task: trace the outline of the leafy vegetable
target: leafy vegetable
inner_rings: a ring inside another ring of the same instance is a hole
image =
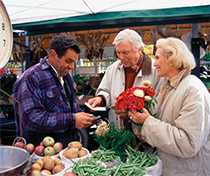
[[[133,133],[127,130],[120,130],[114,127],[114,125],[111,125],[110,128],[111,129],[102,136],[96,136],[96,140],[100,145],[100,147],[102,147],[106,149],[110,149],[114,151],[121,159],[121,160],[125,160],[126,156],[126,151],[127,145],[134,146],[136,145],[136,139]]]

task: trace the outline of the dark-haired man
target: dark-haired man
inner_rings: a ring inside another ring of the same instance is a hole
[[[75,92],[73,84],[73,80],[70,74],[71,70],[73,70],[76,62],[79,57],[80,49],[76,41],[69,37],[64,35],[59,35],[54,38],[51,43],[49,52],[47,57],[40,60],[40,62],[26,70],[18,79],[14,87],[14,97],[15,101],[14,104],[16,116],[17,128],[18,135],[23,136],[27,141],[38,145],[44,137],[49,135],[55,138],[56,141],[60,141],[66,146],[69,141],[78,139],[76,134],[77,128],[85,128],[89,126],[93,123],[93,118],[91,114],[82,112],[78,112],[78,106],[75,99]]]

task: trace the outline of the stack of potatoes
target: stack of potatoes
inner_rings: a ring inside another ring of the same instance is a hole
[[[49,156],[46,156],[41,159],[37,160],[32,166],[32,176],[44,175],[48,176],[51,175],[56,174],[64,170],[64,165],[61,160],[57,159],[53,159]]]
[[[74,142],[70,142],[68,145],[67,151],[66,149],[63,153],[63,156],[68,159],[74,159],[83,157],[87,155],[88,154],[88,150],[86,148],[82,147],[82,144],[78,141],[72,141]]]

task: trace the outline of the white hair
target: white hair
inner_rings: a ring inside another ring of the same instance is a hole
[[[121,31],[120,31],[115,38],[113,42],[113,45],[117,46],[120,43],[127,40],[131,42],[137,49],[139,49],[143,50],[144,46],[144,44],[142,38],[136,31],[130,29],[126,29]]]
[[[193,55],[186,45],[183,41],[177,38],[171,37],[169,37],[167,38],[157,40],[156,47],[159,48],[163,49],[164,55],[165,53],[168,58],[169,62],[178,69],[187,69],[192,70],[196,65],[195,60]]]

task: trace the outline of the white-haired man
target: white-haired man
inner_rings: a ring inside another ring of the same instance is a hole
[[[133,86],[139,86],[143,80],[150,80],[155,87],[157,81],[154,72],[152,65],[152,60],[143,52],[144,44],[140,35],[135,31],[130,29],[126,29],[119,32],[115,38],[113,42],[118,60],[108,67],[102,80],[97,90],[96,94],[97,96],[91,99],[87,102],[93,106],[93,107],[98,106],[104,105],[110,108],[109,115],[109,121],[113,123],[119,127],[124,127],[127,117],[128,116],[122,116],[123,113],[117,112],[118,116],[116,116],[116,113],[113,107],[114,107],[116,101],[116,97],[123,91]]]

